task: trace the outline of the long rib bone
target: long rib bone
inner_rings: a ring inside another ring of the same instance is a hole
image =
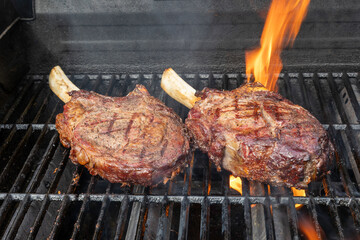
[[[167,68],[163,73],[161,81],[161,86],[164,91],[174,99],[180,103],[191,109],[194,105],[196,101],[200,100],[200,98],[195,96],[196,90],[183,80],[172,68]],[[247,89],[248,92],[265,91],[269,90],[262,86],[252,87]]]
[[[74,91],[78,91],[80,89],[72,83],[65,74],[62,69],[58,66],[55,66],[51,71],[49,77],[49,85],[51,89],[62,101],[66,103],[70,101],[72,97],[68,95],[68,92]]]
[[[193,88],[188,84],[179,76],[177,74],[172,68],[167,68],[163,73],[161,81],[161,86],[164,91],[177,101],[184,105],[190,109],[194,106],[195,102],[201,99],[195,96],[196,90]]]
[[[193,107],[196,101],[201,99],[195,96],[196,90],[188,84],[171,68],[164,70],[161,81],[161,86],[163,90],[173,98],[190,109]],[[229,159],[238,159],[238,155],[236,149],[239,147],[234,145],[236,145],[235,141],[233,145],[227,144],[225,148],[224,160]]]

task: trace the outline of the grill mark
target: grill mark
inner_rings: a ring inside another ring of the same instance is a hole
[[[141,161],[144,157],[146,152],[146,148],[144,147],[143,147],[140,154],[140,159]]]
[[[235,95],[235,110],[238,111],[239,111],[238,99],[238,95]]]
[[[221,109],[220,108],[216,108],[214,116],[214,120],[216,121],[220,116],[220,111]]]
[[[110,122],[109,125],[107,133],[108,131],[108,133],[112,132],[112,129],[117,115],[118,114],[114,113],[113,118]]]
[[[97,124],[109,122],[119,120],[125,119],[127,118],[118,117],[120,118],[109,119],[98,121],[94,121],[96,122],[86,124],[86,126],[90,126],[97,125]]]
[[[163,155],[166,149],[168,144],[168,140],[165,140],[165,141],[160,153],[161,155],[162,158],[163,156]]]
[[[154,117],[155,118],[153,114],[151,114],[149,124],[150,124],[154,121]]]
[[[261,111],[259,105],[260,104],[255,103],[254,110],[254,117],[255,121],[258,121],[259,117],[259,109],[261,113]]]
[[[134,120],[133,119],[133,118],[135,114],[133,114],[132,119],[131,118],[125,132],[125,139],[128,139],[128,135],[132,126]]]
[[[269,129],[273,137],[277,137],[276,130],[276,123],[273,122],[275,121],[269,118],[271,118],[269,114],[265,111],[263,104],[260,104],[260,112],[262,116],[262,117],[265,121],[269,127]]]
[[[117,128],[115,129],[111,129],[109,132],[109,130],[101,132],[99,133],[102,134],[108,134],[113,132],[122,131],[120,130],[125,130],[125,128]]]

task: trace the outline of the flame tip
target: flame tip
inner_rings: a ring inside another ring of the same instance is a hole
[[[282,49],[288,45],[292,46],[300,28],[302,22],[307,13],[307,10],[310,0],[283,1],[284,0],[273,0],[268,11],[260,43],[260,48],[256,48],[248,51],[245,53],[246,67],[246,75],[254,74],[255,81],[261,82],[265,87],[272,91],[276,89],[276,82],[279,74],[282,68],[282,62],[280,56]]]

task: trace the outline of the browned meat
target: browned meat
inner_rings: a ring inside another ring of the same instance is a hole
[[[184,130],[184,126],[179,117],[161,101],[149,95],[145,87],[138,84],[135,89],[125,97],[109,97],[83,90],[70,92],[71,100],[64,107],[64,112],[57,115],[56,122],[56,127],[59,133],[62,144],[66,147],[71,147],[70,159],[75,163],[79,163],[87,168],[92,175],[97,174],[111,182],[117,182],[147,185],[155,185],[177,174],[185,165],[189,150],[189,143]]]
[[[260,83],[249,83],[231,91],[221,91],[206,88],[196,95],[201,98],[190,111],[186,123],[196,145],[203,151],[208,153],[209,157],[220,170],[220,166],[229,171],[234,175],[247,178],[253,180],[270,183],[274,185],[285,185],[289,187],[306,188],[308,183],[316,177],[323,174],[327,171],[329,162],[334,150],[326,132],[316,118],[303,108],[285,99],[278,94],[270,91],[265,91]]]

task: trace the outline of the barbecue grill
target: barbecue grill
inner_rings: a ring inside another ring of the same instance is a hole
[[[0,94],[0,236],[4,239],[238,239],[307,239],[311,230],[316,237],[327,239],[360,239],[360,85],[359,2],[347,2],[341,6],[314,1],[310,5],[309,13],[293,49],[284,50],[284,71],[279,75],[278,86],[280,94],[309,110],[323,124],[335,146],[336,152],[331,165],[331,173],[323,179],[310,183],[305,196],[293,196],[291,189],[242,180],[242,194],[229,187],[229,171],[218,172],[205,154],[195,150],[188,167],[171,181],[156,187],[126,186],[111,183],[96,176],[91,176],[83,166],[75,166],[69,159],[69,149],[62,147],[54,124],[56,115],[61,112],[63,104],[49,89],[47,82],[51,67],[60,64],[71,80],[80,88],[111,96],[124,96],[138,84],[144,84],[149,92],[174,109],[184,120],[189,110],[169,97],[160,87],[161,72],[167,67],[173,67],[190,85],[199,90],[205,87],[221,89],[234,89],[246,81],[244,62],[244,49],[256,45],[263,23],[257,12],[267,6],[267,2],[226,1],[217,3],[189,1],[127,1],[120,3],[109,1],[90,5],[84,0],[79,3],[38,0],[35,8],[31,3],[20,6],[13,2],[3,1],[8,14],[2,14],[0,42]]]

